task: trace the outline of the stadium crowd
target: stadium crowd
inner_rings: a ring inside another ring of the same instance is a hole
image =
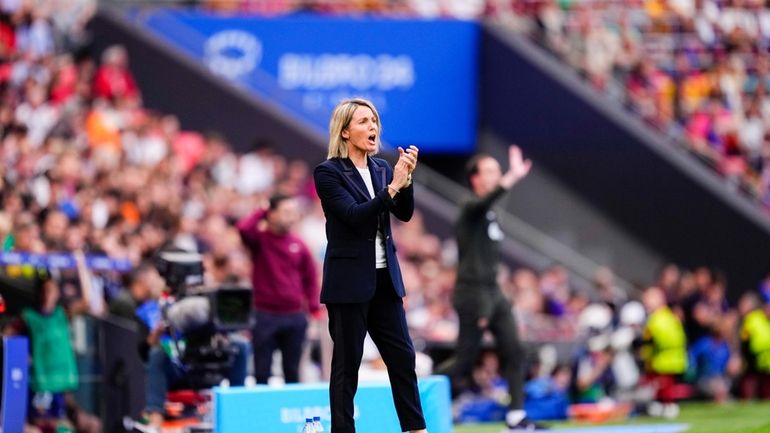
[[[596,89],[618,99],[647,123],[672,139],[683,144],[737,187],[743,188],[766,209],[770,206],[770,159],[768,79],[770,16],[762,1],[600,1],[586,2],[526,1],[515,2],[514,13],[495,15],[503,22],[527,34],[576,70]]]
[[[112,46],[96,62],[86,48],[83,25],[93,11],[93,3],[84,1],[59,11],[47,3],[3,2],[0,17],[0,233],[3,252],[37,253],[70,252],[78,259],[76,269],[46,269],[39,289],[38,315],[3,320],[5,333],[29,333],[34,318],[66,312],[68,319],[84,314],[106,318],[110,305],[126,288],[126,280],[118,271],[88,269],[82,257],[90,253],[128,259],[138,269],[161,248],[170,246],[203,254],[207,285],[235,282],[250,285],[251,261],[235,223],[261,206],[276,192],[300,198],[303,218],[295,228],[320,266],[325,251],[324,218],[305,162],[284,159],[279,144],[256,140],[250,152],[235,154],[223,134],[183,130],[175,115],[148,110],[130,71],[128,55],[122,47]],[[641,305],[628,301],[634,297],[615,286],[611,269],[597,269],[595,290],[586,293],[571,286],[567,270],[559,265],[543,270],[501,268],[499,280],[511,301],[523,339],[537,344],[570,342],[580,351],[554,358],[543,355],[533,358],[528,400],[535,402],[556,388],[575,401],[596,402],[611,396],[622,401],[638,401],[624,394],[630,384],[619,384],[612,367],[622,352],[630,356],[639,381],[658,384],[651,413],[673,415],[672,401],[697,395],[723,402],[732,396],[770,398],[770,275],[734,307],[726,301],[727,282],[719,273],[706,268],[684,269],[672,264],[639,288]],[[559,44],[581,43],[569,32],[589,32],[592,22],[603,22],[598,42],[586,35],[585,43],[603,45],[614,27],[598,18],[617,10],[611,4],[597,3],[594,9],[571,3],[543,5],[530,9],[552,49],[566,56],[579,52],[572,60],[598,88],[611,89],[610,76],[622,74],[633,108],[657,125],[678,124],[704,141],[695,147],[726,166],[727,157],[746,158],[741,176],[770,177],[762,107],[767,59],[759,54],[762,37],[748,46],[741,25],[733,23],[733,32],[716,31],[707,44],[699,28],[695,42],[677,42],[693,48],[658,58],[642,56],[644,35],[635,32],[638,17],[648,17],[650,27],[669,35],[686,24],[681,11],[672,16],[666,4],[656,2],[661,12],[647,3],[629,11],[624,32],[635,49],[622,49],[607,58],[593,59],[596,47],[568,48]],[[427,352],[432,344],[452,344],[457,336],[457,320],[450,301],[455,279],[456,250],[451,239],[439,239],[418,212],[411,222],[394,226],[407,293],[405,304],[413,336]],[[493,353],[483,355],[473,376],[477,385],[458,401],[458,420],[490,415],[468,414],[469,402],[495,396],[497,375]],[[65,414],[52,406],[77,407],[65,394],[61,402],[34,402],[41,411],[30,415],[45,432]],[[0,271],[5,278],[28,278],[40,272],[33,265],[5,265]],[[77,410],[71,426],[80,431],[98,431],[98,423]],[[682,68],[680,88],[664,66],[668,60]],[[682,329],[673,339],[659,333],[658,321]],[[163,282],[156,278],[146,281],[151,297],[159,297]],[[761,117],[754,136],[739,122]],[[716,49],[725,34],[735,45]],[[703,11],[687,8],[695,24]],[[557,11],[562,20],[554,25],[548,14]],[[68,381],[61,389],[71,390],[78,384]]]

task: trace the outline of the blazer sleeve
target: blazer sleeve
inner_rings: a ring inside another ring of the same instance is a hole
[[[413,215],[414,209],[414,192],[413,183],[402,189],[392,199],[395,205],[389,209],[396,218],[404,222],[408,222]],[[387,181],[385,187],[385,192],[388,193],[387,186],[393,179],[393,169],[385,159],[373,159],[378,164],[385,166]],[[390,198],[389,193],[386,197]]]
[[[342,180],[338,171],[322,163],[314,169],[314,180],[317,193],[325,210],[349,225],[357,226],[387,210],[392,210],[396,207],[396,203],[389,195],[386,189],[377,192],[374,198],[364,203],[358,203],[354,197],[341,185]]]
[[[404,222],[408,222],[412,217],[414,210],[414,190],[413,184],[401,190],[395,197],[395,206],[391,211],[395,217]]]

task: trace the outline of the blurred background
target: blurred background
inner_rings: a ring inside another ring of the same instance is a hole
[[[528,351],[529,379],[545,379],[570,403],[589,387],[616,401],[638,401],[623,396],[617,380],[598,380],[624,349],[641,377],[649,368],[635,341],[645,340],[645,318],[656,310],[635,302],[656,286],[686,333],[689,367],[681,382],[690,388],[681,398],[723,401],[770,396],[770,364],[759,359],[770,354],[768,307],[770,303],[770,10],[762,0],[281,0],[140,1],[118,0],[1,0],[0,9],[0,289],[5,335],[29,333],[22,310],[39,307],[42,293],[57,292],[53,303],[65,311],[80,384],[63,400],[73,431],[116,431],[123,416],[142,418],[144,369],[133,344],[124,344],[136,331],[110,308],[133,285],[141,284],[151,298],[160,298],[164,280],[142,267],[164,247],[201,254],[205,286],[251,285],[252,261],[235,225],[278,192],[300,198],[302,217],[294,230],[308,247],[320,271],[325,251],[324,218],[312,180],[312,168],[326,158],[328,115],[339,100],[359,95],[373,101],[381,113],[385,157],[392,160],[396,146],[418,145],[421,163],[415,174],[416,215],[393,229],[408,295],[403,304],[425,374],[452,354],[459,326],[451,303],[457,257],[452,229],[460,204],[471,196],[462,170],[470,155],[483,151],[505,162],[509,143],[516,143],[534,163],[532,173],[500,201],[497,212],[504,236],[498,282],[509,298]],[[456,421],[501,420],[500,379],[492,340],[474,371],[475,388],[454,403]],[[329,368],[323,312],[311,318],[300,374],[303,382],[323,381]],[[588,385],[578,380],[586,350],[597,378]],[[622,328],[634,336],[592,347],[591,337],[612,335]],[[375,379],[385,372],[375,352],[364,364]],[[765,315],[758,325],[747,317],[756,310]],[[528,387],[528,401],[535,402],[542,392]],[[609,355],[597,362],[594,351]]]

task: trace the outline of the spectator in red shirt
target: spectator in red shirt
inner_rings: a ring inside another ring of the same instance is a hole
[[[252,261],[252,280],[256,313],[256,324],[253,334],[254,360],[254,372],[257,383],[266,384],[270,376],[273,351],[279,348],[282,353],[284,378],[286,383],[295,383],[299,381],[299,364],[308,323],[305,313],[317,314],[320,305],[315,264],[307,246],[295,235],[291,233],[291,228],[299,221],[300,215],[297,200],[292,196],[277,194],[270,198],[268,210],[260,209],[240,221],[237,226],[244,244],[251,253]]]
[[[122,98],[138,102],[140,95],[132,74],[128,68],[128,57],[126,51],[122,46],[116,45],[105,50],[102,57],[102,64],[97,71],[94,80],[94,92],[95,96],[111,100],[115,98]]]

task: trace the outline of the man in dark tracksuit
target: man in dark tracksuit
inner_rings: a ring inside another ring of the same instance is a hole
[[[482,154],[474,156],[467,164],[467,176],[475,197],[463,206],[456,227],[456,232],[459,254],[457,281],[453,297],[453,305],[457,312],[460,326],[455,357],[440,367],[439,372],[450,375],[453,381],[453,389],[461,388],[468,382],[474,364],[479,354],[484,333],[487,329],[494,335],[503,376],[508,382],[510,400],[506,423],[510,431],[531,429],[536,426],[527,420],[523,408],[523,370],[524,352],[518,337],[510,301],[505,298],[496,281],[499,259],[500,242],[503,238],[503,233],[497,222],[495,213],[491,208],[515,183],[528,174],[532,161],[522,159],[520,148],[512,145],[509,149],[509,169],[504,175],[498,162],[489,155]]]

